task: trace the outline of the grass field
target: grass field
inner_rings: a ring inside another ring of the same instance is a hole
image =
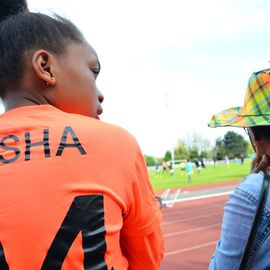
[[[205,184],[242,179],[249,173],[251,160],[245,160],[244,165],[242,165],[239,163],[230,163],[229,168],[225,164],[221,164],[214,166],[209,164],[205,169],[201,169],[201,173],[197,173],[195,166],[193,167],[192,183],[187,183],[187,176],[185,172],[181,174],[180,168],[175,168],[174,175],[172,176],[169,175],[169,172],[162,174],[162,171],[158,176],[154,170],[149,172],[150,177],[154,190],[160,190],[170,188],[174,188],[190,186]]]

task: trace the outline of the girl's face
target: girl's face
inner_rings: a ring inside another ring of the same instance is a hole
[[[96,81],[100,68],[100,64],[97,55],[91,46],[86,43],[72,43],[66,48],[66,52],[61,55],[56,57],[57,59],[56,64],[54,67],[55,81],[55,85],[46,93],[46,97],[50,104],[66,112],[79,114],[99,119],[99,116],[102,112],[101,104],[104,98],[102,94],[98,89],[96,85]]]
[[[260,139],[256,140],[255,135],[251,128],[247,128],[248,133],[251,143],[253,147],[254,151],[260,160],[261,159],[262,159],[264,155],[270,156],[269,155],[269,151],[268,153],[269,145],[269,140],[264,139]]]

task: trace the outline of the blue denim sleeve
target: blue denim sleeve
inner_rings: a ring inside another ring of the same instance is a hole
[[[221,230],[221,237],[218,243],[214,254],[211,259],[209,270],[235,270],[239,269],[240,262],[241,258],[249,233],[256,209],[257,203],[261,188],[263,177],[262,172],[257,174],[252,174],[245,178],[231,195],[224,209],[223,223]]]

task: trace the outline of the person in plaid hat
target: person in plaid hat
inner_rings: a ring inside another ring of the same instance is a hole
[[[242,107],[236,107],[225,110],[218,114],[214,115],[208,125],[211,127],[223,127],[228,126],[244,128],[249,135],[252,144],[257,157],[253,160],[251,172],[244,180],[242,180],[230,197],[225,207],[220,241],[218,243],[214,254],[211,259],[209,269],[227,270],[238,269],[270,269],[270,196],[267,197],[262,217],[258,226],[253,243],[251,247],[248,259],[245,259],[245,268],[241,268],[243,263],[241,261],[247,242],[259,200],[264,175],[268,173],[270,150],[270,69],[253,73],[250,77],[244,103]]]

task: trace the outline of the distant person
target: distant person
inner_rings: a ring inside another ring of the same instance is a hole
[[[163,174],[166,173],[167,169],[167,163],[164,159],[162,162],[162,170]]]
[[[242,166],[244,163],[244,155],[242,153],[240,157],[241,163]]]
[[[217,159],[214,155],[213,160],[213,164],[215,168],[217,161]]]
[[[181,161],[180,166],[180,174],[183,175],[185,171],[186,163],[183,161]]]
[[[212,127],[220,127],[227,126],[245,128],[256,153],[256,157],[252,163],[251,173],[242,180],[231,195],[224,209],[223,223],[221,227],[221,236],[209,266],[209,270],[223,270],[234,269],[263,270],[270,269],[270,191],[265,198],[265,205],[262,214],[258,219],[258,227],[252,230],[253,234],[250,236],[252,226],[257,209],[261,191],[263,186],[267,185],[269,179],[270,151],[270,69],[256,72],[251,75],[242,107],[237,107],[231,108],[213,116],[209,126]]]
[[[5,113],[0,115],[0,270],[7,270],[53,270],[97,269],[101,270],[158,269],[163,255],[163,238],[161,228],[161,213],[154,195],[143,155],[135,138],[122,128],[100,121],[104,96],[97,87],[96,81],[100,71],[100,62],[97,54],[77,27],[70,21],[57,15],[52,17],[41,13],[28,12],[26,0],[7,0],[0,2],[0,95],[5,106]],[[73,4],[79,14],[81,7]]]
[[[158,160],[157,160],[155,164],[155,174],[158,175],[160,174],[160,168]]]
[[[224,157],[224,162],[227,167],[229,167],[229,159],[227,155]]]
[[[173,176],[174,174],[173,162],[171,160],[168,165],[169,173],[170,171],[170,176]]]
[[[205,164],[204,159],[202,159],[200,160],[201,166],[203,169],[206,169],[206,165]]]
[[[188,178],[188,182],[190,183],[192,182],[192,178],[193,170],[192,164],[189,159],[188,159],[186,163],[185,170]]]
[[[200,173],[201,171],[201,167],[199,162],[196,158],[194,161],[196,167],[197,173]]]

